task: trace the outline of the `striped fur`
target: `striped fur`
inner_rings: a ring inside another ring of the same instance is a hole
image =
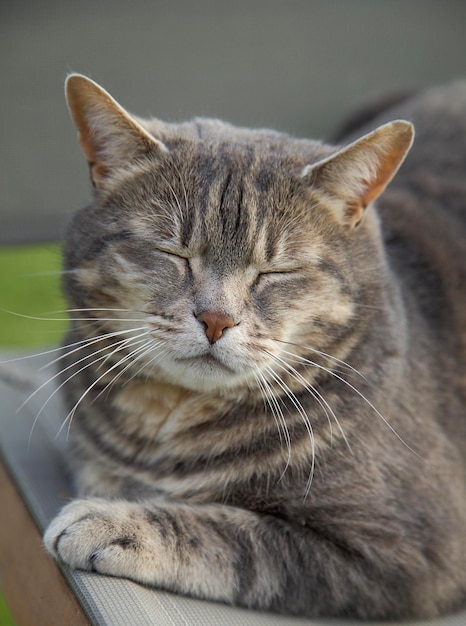
[[[70,411],[63,422],[70,435],[79,498],[66,506],[46,531],[45,544],[51,554],[72,566],[127,578],[180,593],[282,613],[370,618],[429,617],[461,607],[466,593],[466,429],[464,417],[466,328],[465,261],[466,145],[446,145],[450,128],[466,128],[466,87],[461,84],[416,96],[380,120],[381,126],[341,149],[268,131],[250,131],[209,119],[174,125],[131,117],[101,88],[84,76],[70,76],[66,95],[95,184],[95,202],[75,214],[65,246],[65,290],[73,317],[62,360],[62,383]],[[385,122],[403,116],[415,121],[419,141],[375,211],[372,202],[393,178],[412,143],[412,126],[405,121]],[[204,311],[230,321],[214,342],[207,334]]]

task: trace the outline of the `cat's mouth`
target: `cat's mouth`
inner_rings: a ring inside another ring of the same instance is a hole
[[[209,351],[195,356],[177,356],[176,361],[184,366],[196,371],[198,375],[210,378],[212,376],[222,376],[235,374],[239,373],[231,365]]]
[[[244,385],[245,381],[248,377],[247,369],[237,367],[235,370],[230,364],[225,362],[213,354],[207,353],[202,353],[195,356],[187,356],[177,355],[174,359],[172,355],[171,364],[165,362],[164,373],[170,377],[171,382],[199,392],[206,392],[210,393],[215,390],[219,390],[223,392],[228,389],[235,388],[239,385]]]
[[[234,374],[237,372],[210,352],[196,356],[184,357],[178,357],[176,360],[186,365],[189,365],[195,368],[199,368],[201,372],[206,374],[219,373],[226,374],[224,373]]]

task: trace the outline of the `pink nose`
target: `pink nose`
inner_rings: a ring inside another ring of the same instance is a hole
[[[234,320],[230,317],[221,313],[211,311],[207,311],[198,315],[197,318],[204,326],[205,333],[208,339],[211,344],[215,343],[222,335],[225,330],[235,326]]]

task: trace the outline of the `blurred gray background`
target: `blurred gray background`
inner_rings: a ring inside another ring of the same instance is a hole
[[[69,119],[63,97],[63,81],[70,70],[84,72],[104,86],[129,110],[143,116],[155,116],[172,121],[198,115],[222,117],[237,124],[267,126],[299,135],[323,138],[331,136],[341,120],[361,103],[380,94],[407,87],[419,87],[466,75],[466,0],[246,0],[227,1],[99,0],[0,0],[0,243],[59,239],[72,210],[86,203],[90,195],[87,167],[75,140],[75,131]]]

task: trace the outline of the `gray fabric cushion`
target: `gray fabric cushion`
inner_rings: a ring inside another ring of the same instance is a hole
[[[52,359],[54,355],[14,360],[15,355],[4,355],[0,360],[0,451],[24,499],[41,531],[72,494],[65,461],[67,451],[66,428],[57,436],[61,419],[64,415],[55,379],[41,387],[55,372],[49,368],[39,369]],[[133,582],[64,568],[63,572],[92,623],[113,626],[139,626],[152,624],[190,626],[288,626],[303,624],[332,626],[338,624],[352,625],[357,622],[330,620],[304,620],[254,612],[179,596],[165,592],[146,588]],[[427,623],[431,626],[465,626],[466,613]],[[416,626],[422,622],[410,622],[410,626]],[[22,406],[27,397],[33,393],[32,397]]]

